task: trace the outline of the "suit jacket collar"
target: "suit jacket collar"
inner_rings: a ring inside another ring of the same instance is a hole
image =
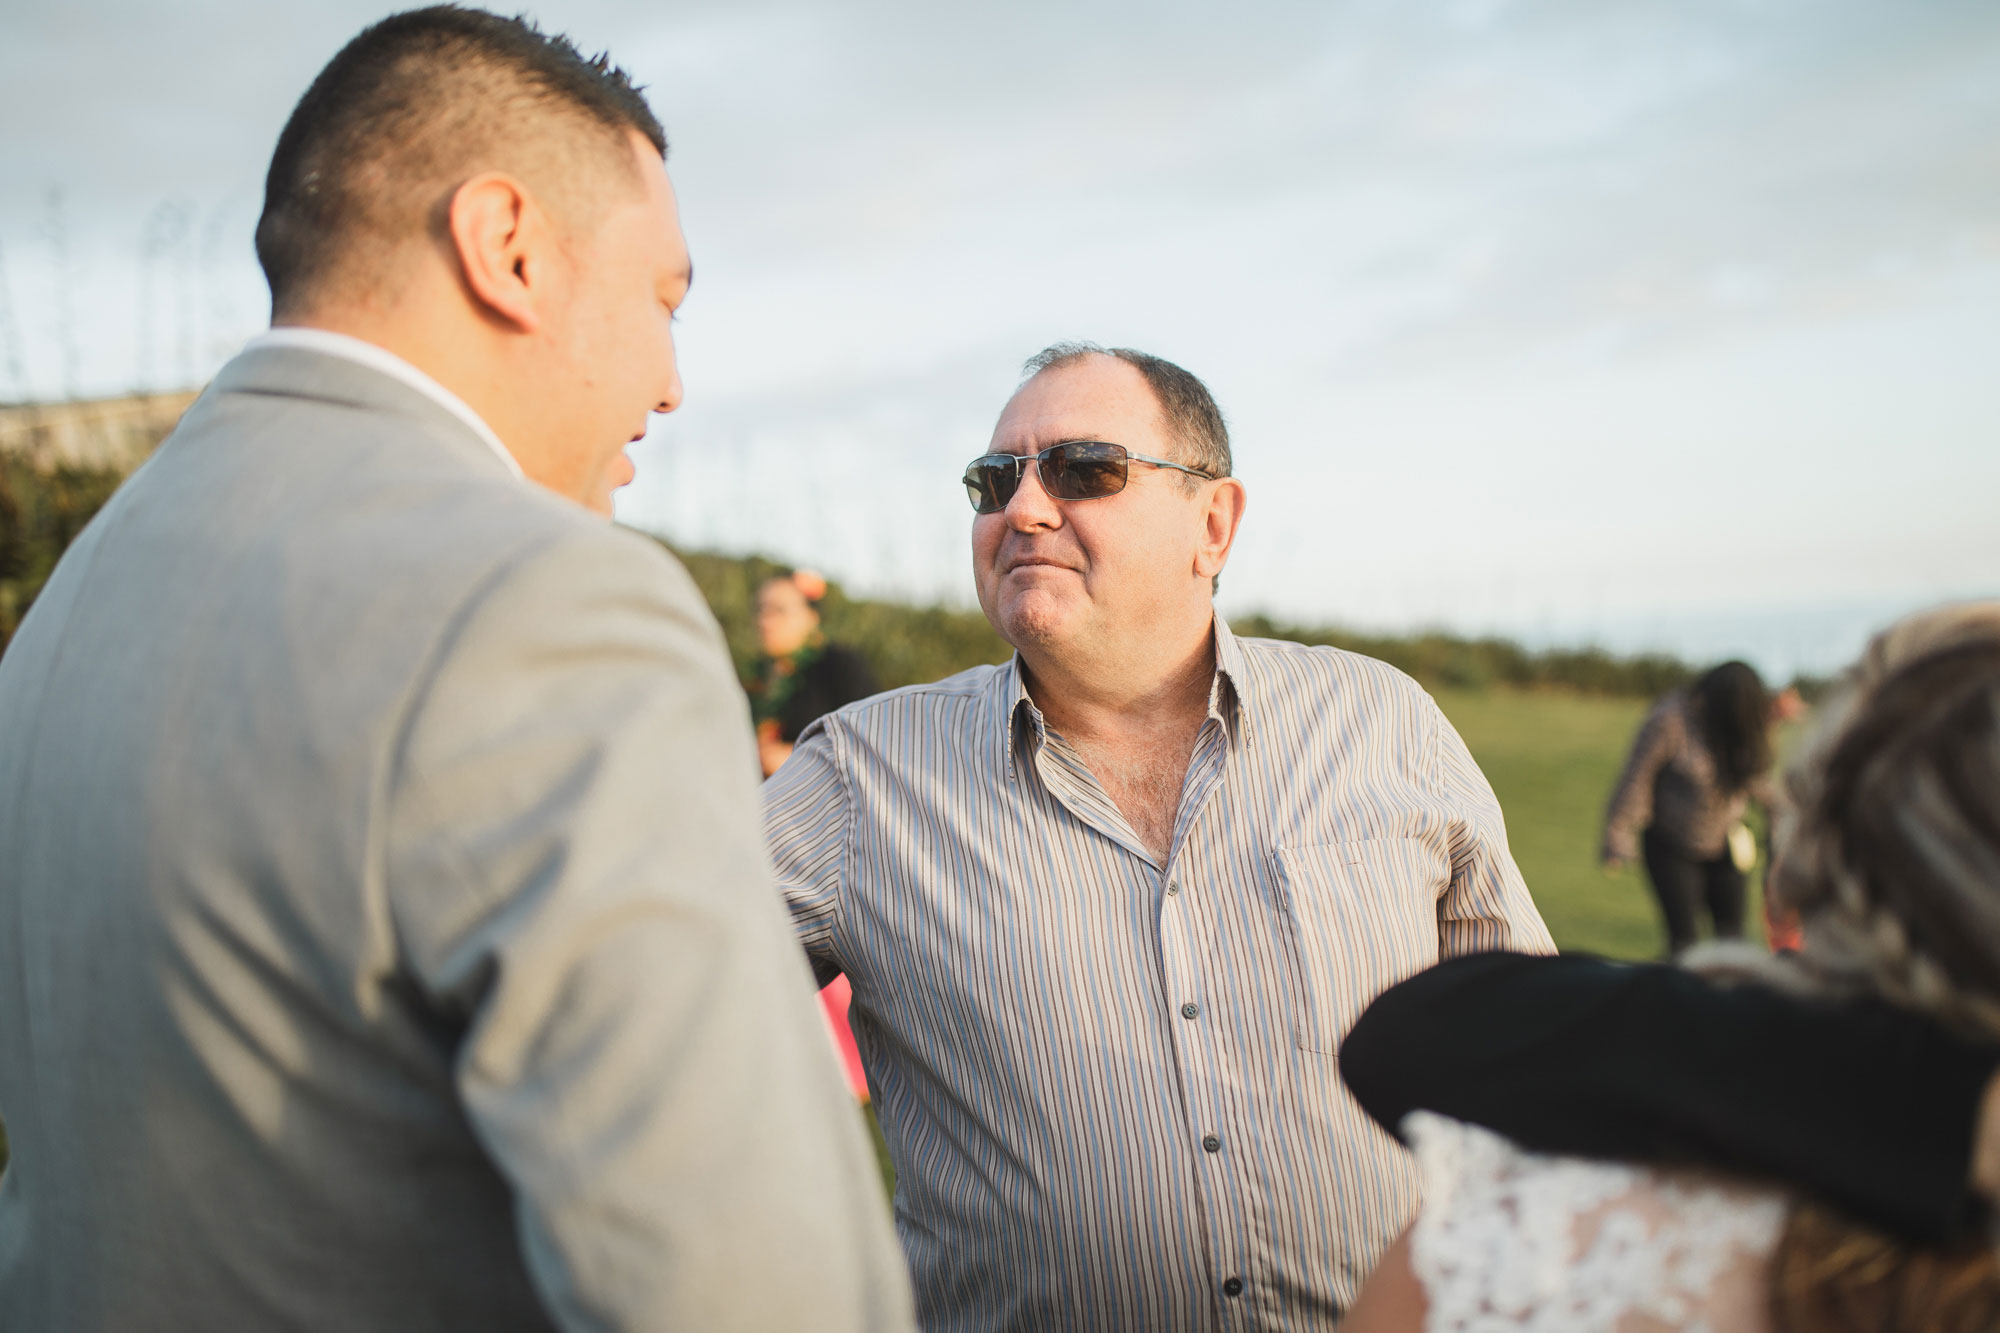
[[[306,399],[396,415],[432,429],[475,466],[517,476],[467,421],[442,403],[412,385],[361,362],[340,355],[313,349],[281,345],[261,346],[253,344],[236,355],[220,370],[211,386],[211,392],[255,394]]]

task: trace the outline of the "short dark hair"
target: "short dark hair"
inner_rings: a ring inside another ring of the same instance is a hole
[[[1052,344],[1023,363],[1023,380],[1095,356],[1108,356],[1138,369],[1152,391],[1179,455],[1175,460],[1200,469],[1215,477],[1232,476],[1233,460],[1226,422],[1210,391],[1199,378],[1170,361],[1132,348],[1106,348],[1086,341],[1065,341]],[[1199,484],[1189,476],[1189,485]]]
[[[627,131],[637,130],[665,157],[665,133],[635,84],[603,54],[587,59],[565,36],[544,34],[531,22],[450,4],[395,14],[361,31],[326,65],[298,103],[279,137],[267,176],[264,208],[256,229],[256,252],[272,291],[274,310],[296,302],[361,247],[395,241],[435,223],[435,188],[496,163],[480,160],[522,154],[539,129],[564,120],[579,130],[602,131],[608,159]]]

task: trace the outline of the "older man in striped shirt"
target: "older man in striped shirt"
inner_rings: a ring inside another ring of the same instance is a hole
[[[999,420],[989,453],[968,467],[975,577],[983,609],[1017,654],[1010,662],[864,700],[816,723],[766,788],[767,832],[798,929],[822,979],[850,976],[856,1034],[898,1178],[894,1211],[928,1330],[1304,1329],[1330,1327],[1418,1202],[1412,1163],[1358,1108],[1335,1074],[1338,1042],[1373,995],[1445,956],[1497,948],[1548,952],[1553,946],[1507,849],[1500,809],[1463,744],[1427,694],[1386,664],[1334,649],[1233,637],[1211,595],[1245,510],[1222,419],[1204,385],[1182,369],[1146,354],[1067,344],[1040,354]]]

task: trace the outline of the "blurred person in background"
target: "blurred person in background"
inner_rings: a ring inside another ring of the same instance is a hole
[[[1803,934],[1797,913],[1780,908],[1766,892],[1762,897],[1763,921],[1766,945],[1774,952],[1795,952],[1803,946]],[[1776,727],[1796,726],[1808,717],[1810,710],[1798,685],[1789,685],[1772,698],[1772,720]]]
[[[1376,1275],[1348,1327],[1354,1330],[1471,1328],[1479,1318],[1524,1333],[1580,1327],[1759,1333],[1975,1333],[2000,1327],[2000,1266],[1991,1203],[2000,1197],[2000,603],[1986,601],[1917,614],[1878,636],[1831,703],[1791,769],[1770,892],[1802,921],[1803,951],[1775,958],[1737,943],[1696,949],[1681,968],[1497,955],[1448,963],[1387,992],[1360,1020],[1342,1053],[1343,1072],[1371,1115],[1412,1141],[1425,1168],[1425,1210]],[[1659,1167],[1720,1166],[1739,1181]]]
[[[0,1094],[14,1157],[0,1185],[0,1323],[10,1330],[724,1330],[908,1328],[909,1293],[868,1146],[841,1085],[759,835],[747,713],[718,626],[683,569],[655,543],[609,523],[612,490],[633,477],[623,449],[683,399],[670,323],[693,277],[656,117],[622,72],[519,20],[444,6],[391,16],[358,35],[319,73],[278,136],[255,242],[272,293],[273,327],[237,355],[63,557],[0,664]]]
[[[822,631],[819,605],[828,590],[825,578],[810,570],[789,571],[766,580],[756,592],[755,615],[761,653],[748,686],[762,770],[768,779],[789,756],[802,731],[821,716],[879,691],[873,669],[858,651],[828,640]]]
[[[1512,859],[1493,792],[1434,700],[1386,664],[1337,649],[1234,636],[1213,601],[1246,504],[1222,415],[1202,381],[1177,365],[1135,350],[1060,343],[1031,359],[983,454],[965,469],[973,572],[983,612],[1017,653],[1010,662],[887,693],[822,717],[765,787],[767,832],[799,935],[821,976],[853,979],[855,1025],[896,1176],[895,1218],[914,1272],[920,1321],[930,1330],[1221,1330],[1328,1327],[1417,1205],[1415,1168],[1339,1086],[1332,1052],[1369,998],[1446,955],[1553,947]]]
[[[1606,869],[1618,870],[1640,853],[1663,917],[1670,956],[1694,944],[1704,907],[1718,938],[1738,938],[1744,933],[1747,875],[1756,862],[1756,843],[1742,816],[1752,799],[1773,810],[1776,798],[1768,777],[1772,759],[1773,700],[1755,669],[1736,660],[1711,668],[1688,686],[1661,697],[1644,720],[1608,804],[1601,853]]]
[[[754,605],[761,652],[749,689],[760,760],[767,779],[788,759],[800,734],[822,715],[878,692],[876,677],[864,657],[853,649],[828,641],[822,631],[818,606],[827,593],[826,579],[811,570],[794,570],[769,578],[759,587]],[[850,1025],[851,984],[843,974],[821,989],[821,1002],[852,1091],[859,1101],[869,1100],[866,1076]]]

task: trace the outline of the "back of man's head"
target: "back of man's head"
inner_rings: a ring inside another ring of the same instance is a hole
[[[630,132],[637,131],[665,156],[665,132],[630,79],[603,56],[587,60],[565,37],[545,35],[527,21],[446,4],[390,16],[360,33],[323,69],[296,107],[280,136],[267,177],[265,205],[256,230],[256,251],[272,291],[274,313],[298,311],[328,299],[363,299],[395,280],[393,265],[401,247],[426,235],[443,237],[443,204],[456,184],[482,171],[504,170],[574,205],[631,178]]]

